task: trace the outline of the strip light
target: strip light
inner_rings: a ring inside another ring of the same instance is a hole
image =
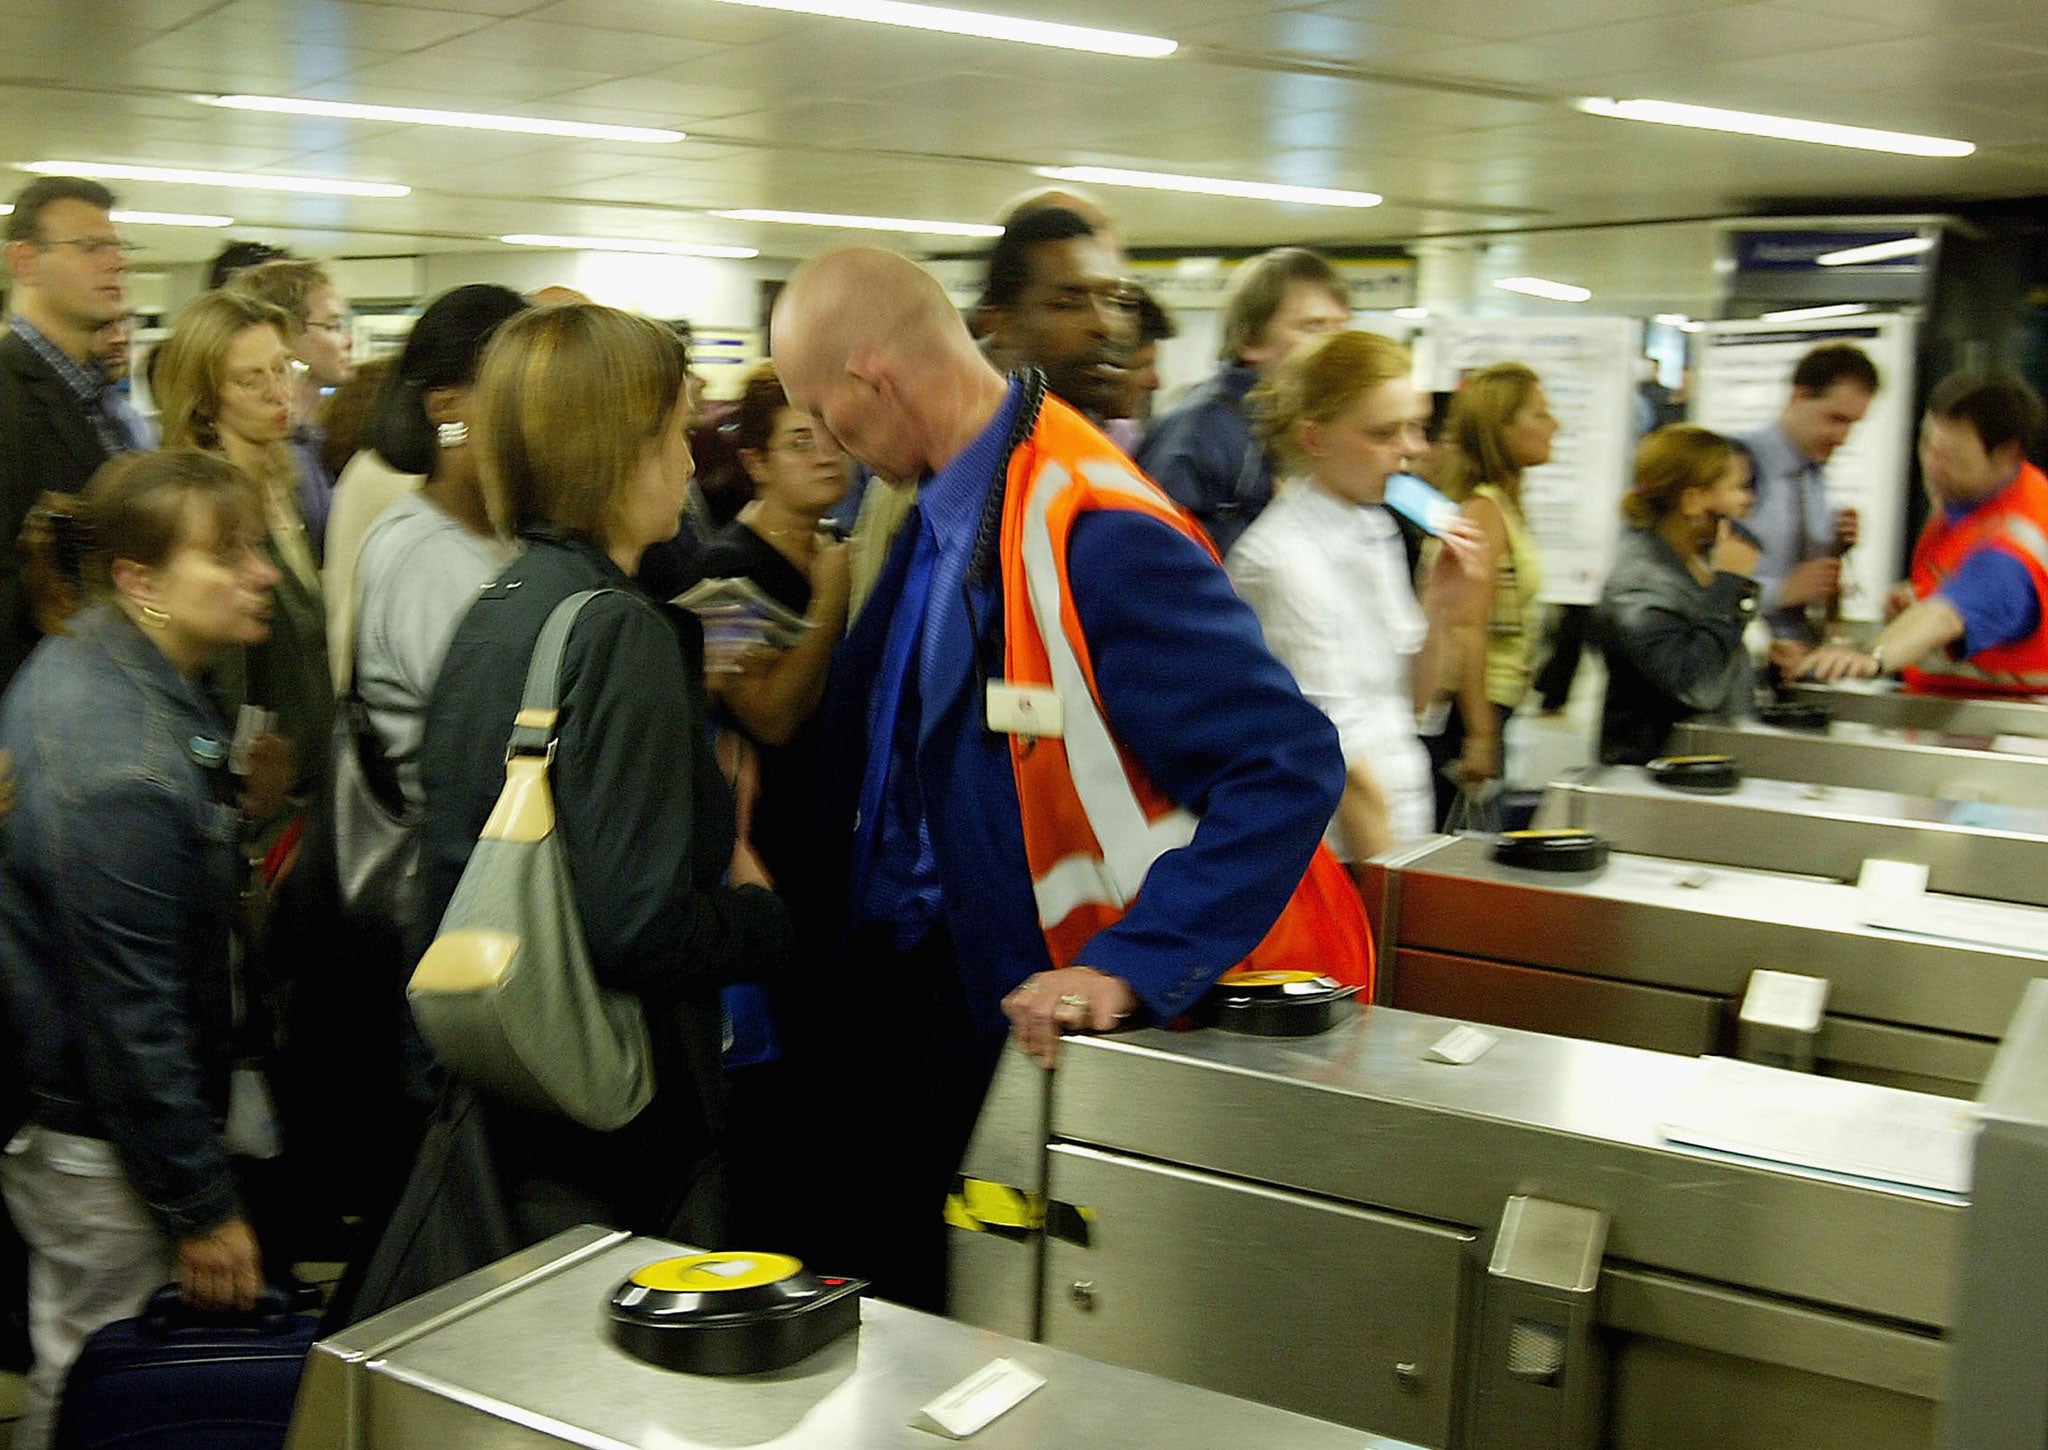
[[[290,177],[253,173],[222,172],[150,166],[63,160],[46,160],[19,164],[17,169],[41,175],[66,175],[115,180],[145,181],[312,194],[383,198],[404,197],[411,191],[404,185]]]
[[[685,140],[684,132],[666,129],[408,107],[373,105],[310,99],[233,94],[195,96],[201,104],[242,111],[326,117],[486,131],[542,135],[648,144],[669,144]]]
[[[994,238],[1002,235],[1003,227],[989,224],[758,209],[716,210],[711,215],[732,220],[765,223],[977,238]]]
[[[1953,158],[1969,156],[1977,149],[1972,142],[1655,100],[1587,97],[1574,100],[1574,107],[1586,114],[1842,147],[1924,157]]]
[[[1178,43],[1164,38],[890,0],[721,0],[721,3],[852,20],[1134,58],[1160,58],[1176,52]]]
[[[755,248],[649,240],[612,238],[592,238],[539,234],[510,234],[498,237],[499,242],[513,245],[559,249],[742,260],[760,256]]]
[[[1866,313],[1871,309],[1865,304],[1836,304],[1779,310],[1763,313],[1760,321],[1785,322],[1852,316]]]
[[[1821,266],[1848,266],[1880,262],[1923,254],[1934,248],[1934,239],[1926,237],[1908,237],[1839,250],[1819,255],[1815,260]]]
[[[216,215],[114,210],[110,212],[110,219],[119,224],[184,227],[225,228],[234,225],[234,217]],[[0,216],[12,214],[15,209],[14,204],[0,204]]]
[[[1497,279],[1493,284],[1496,288],[1543,299],[1572,303],[1582,303],[1590,299],[1592,292],[1584,287],[1537,277],[1522,276]]]
[[[1354,208],[1368,208],[1382,204],[1382,196],[1369,192],[1254,182],[1092,166],[1045,166],[1034,168],[1039,176],[1072,182],[1252,199],[1287,203]]]

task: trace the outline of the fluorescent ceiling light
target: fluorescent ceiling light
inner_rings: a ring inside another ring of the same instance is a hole
[[[592,238],[537,234],[512,234],[500,236],[498,240],[507,244],[568,250],[598,251],[740,260],[756,258],[760,252],[753,248],[636,239]]]
[[[110,214],[110,219],[119,224],[216,228],[224,228],[234,225],[234,217],[216,215],[114,210]],[[10,215],[15,209],[13,204],[0,204],[0,215]]]
[[[1822,266],[1845,266],[1879,262],[1917,255],[1930,251],[1934,245],[1934,239],[1926,237],[1908,237],[1839,250],[1819,255],[1815,260]]]
[[[1254,182],[1092,166],[1045,166],[1035,168],[1036,173],[1047,178],[1083,183],[1191,193],[1301,204],[1356,208],[1379,206],[1383,199],[1380,195],[1368,192]]]
[[[17,169],[44,175],[71,175],[103,179],[145,181],[313,194],[389,198],[407,196],[411,188],[402,185],[289,177],[252,173],[221,172],[162,167],[62,160],[46,160],[21,164]]]
[[[740,221],[976,238],[994,238],[1002,235],[1003,227],[981,223],[962,223],[928,220],[757,209],[715,210],[711,215]]]
[[[1906,155],[1947,158],[1964,157],[1975,152],[1975,144],[1963,141],[1655,100],[1588,97],[1574,101],[1576,109],[1594,115]]]
[[[1686,314],[1665,313],[1655,314],[1653,319],[1656,323],[1673,327],[1683,327],[1689,320]]]
[[[1424,320],[1430,316],[1429,309],[1422,307],[1402,307],[1394,310],[1394,317],[1409,320]]]
[[[110,213],[111,219],[117,223],[133,225],[204,228],[225,228],[234,225],[235,218],[223,215],[174,213],[151,211],[129,211],[117,210]]]
[[[1867,304],[1836,304],[1779,310],[1760,314],[1763,321],[1785,322],[1860,315],[1869,311]]]
[[[314,116],[453,128],[665,145],[685,140],[685,133],[676,130],[492,114],[253,95],[203,95],[193,98],[204,104],[243,111]]]
[[[1587,288],[1537,277],[1522,276],[1497,279],[1493,284],[1496,288],[1549,300],[1573,303],[1581,303],[1590,299],[1592,292]]]
[[[799,13],[1136,58],[1158,58],[1172,54],[1179,46],[1170,39],[889,0],[722,0],[726,3]]]

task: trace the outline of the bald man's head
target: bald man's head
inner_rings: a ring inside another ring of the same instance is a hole
[[[946,417],[963,398],[1002,385],[979,355],[958,313],[936,280],[900,255],[867,246],[831,251],[800,266],[783,290],[774,310],[771,353],[792,405],[807,411],[855,457],[887,478],[914,478],[950,460],[934,455],[950,432]]]

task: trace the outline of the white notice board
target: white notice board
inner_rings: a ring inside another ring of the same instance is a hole
[[[1914,322],[1902,314],[1796,323],[1741,321],[1708,323],[1699,337],[1691,420],[1726,434],[1745,434],[1776,421],[1789,395],[1790,377],[1798,359],[1815,346],[1835,342],[1851,343],[1867,353],[1880,371],[1881,386],[1867,415],[1825,467],[1827,490],[1834,507],[1855,507],[1859,515],[1859,542],[1845,561],[1850,579],[1842,600],[1842,617],[1858,622],[1879,619],[1886,594],[1899,577],[1913,429],[1910,407],[1913,394]]]
[[[1585,605],[1595,603],[1611,566],[1622,523],[1618,506],[1629,481],[1633,443],[1632,412],[1635,361],[1640,351],[1640,324],[1628,318],[1447,318],[1440,333],[1438,387],[1452,390],[1467,373],[1500,362],[1522,362],[1537,371],[1559,426],[1550,463],[1524,473],[1522,509],[1541,553],[1544,601]]]

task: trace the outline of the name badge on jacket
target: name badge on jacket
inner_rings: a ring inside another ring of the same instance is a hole
[[[986,716],[988,729],[996,733],[1037,738],[1061,738],[1063,734],[1063,703],[1057,691],[1047,687],[1013,685],[1005,682],[990,682],[986,691]]]

